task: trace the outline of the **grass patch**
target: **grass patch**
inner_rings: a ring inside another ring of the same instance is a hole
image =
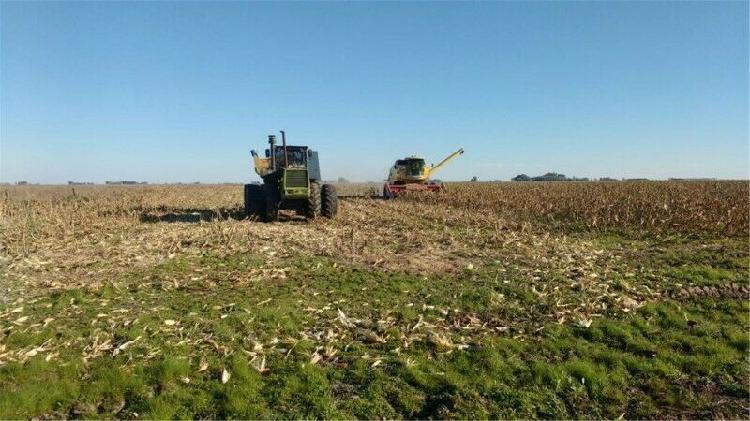
[[[715,285],[737,281],[736,273],[732,270],[712,267],[704,265],[687,265],[685,266],[671,269],[667,271],[667,275],[682,282],[699,285]]]
[[[569,323],[560,325],[544,316],[558,296],[540,296],[518,279],[519,273],[492,265],[452,276],[428,278],[400,273],[388,273],[317,258],[282,260],[270,268],[254,255],[239,254],[223,258],[207,256],[171,261],[155,268],[126,274],[97,290],[69,290],[39,298],[18,313],[8,313],[3,345],[17,360],[0,365],[0,418],[56,417],[191,418],[616,418],[723,415],[729,417],[745,417],[744,400],[748,394],[748,303],[740,301],[654,302],[630,314],[606,314],[586,328]],[[509,330],[497,329],[489,322],[509,322]],[[535,335],[529,326],[543,326]],[[14,324],[22,314],[27,320]]]

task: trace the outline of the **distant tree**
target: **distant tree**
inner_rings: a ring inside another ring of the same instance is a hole
[[[478,177],[477,176],[473,176],[471,179],[472,182],[476,182],[478,181]]]
[[[338,178],[337,182],[342,184],[347,183],[349,183],[349,181],[343,177],[338,177]]]
[[[513,178],[512,177],[512,181],[531,181],[531,177],[525,174],[520,174]]]
[[[553,172],[549,172],[541,176],[537,176],[532,178],[532,181],[568,181],[567,177],[563,174],[561,174]]]

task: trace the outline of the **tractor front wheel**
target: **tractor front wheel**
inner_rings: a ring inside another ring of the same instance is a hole
[[[338,208],[338,199],[336,190],[334,185],[328,184],[324,184],[322,187],[322,191],[321,195],[322,201],[321,211],[323,216],[327,218],[333,218],[337,214]]]
[[[321,200],[322,202],[321,188],[319,184],[315,182],[310,182],[308,200],[306,210],[306,217],[309,219],[313,219],[317,217],[321,214]]]
[[[260,215],[264,204],[262,186],[257,184],[246,184],[244,187],[244,209],[246,217],[248,217]]]
[[[278,220],[279,202],[280,201],[278,188],[274,185],[268,184],[263,184],[263,193],[265,205],[263,211],[263,218],[265,222],[274,222]]]

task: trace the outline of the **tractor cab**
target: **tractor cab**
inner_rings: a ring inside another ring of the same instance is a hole
[[[265,158],[260,158],[255,151],[251,151],[254,160],[255,170],[264,180],[268,177],[273,177],[279,179],[284,179],[288,171],[304,171],[295,174],[294,178],[297,185],[296,187],[302,187],[302,178],[305,178],[305,185],[307,185],[307,179],[318,182],[321,180],[318,152],[312,150],[307,146],[301,146],[287,145],[284,132],[282,130],[282,145],[276,145],[276,136],[269,135],[269,148],[265,150]]]
[[[286,148],[274,145],[274,161],[276,164],[277,168],[302,168],[307,167],[309,158],[312,153],[307,146],[286,146]],[[270,157],[271,153],[270,149],[266,149],[266,157]]]

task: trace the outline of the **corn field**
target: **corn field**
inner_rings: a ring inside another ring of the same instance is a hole
[[[462,209],[468,212],[489,212],[517,220],[580,229],[593,229],[636,230],[739,236],[748,234],[750,210],[749,206],[750,184],[744,181],[720,182],[601,182],[597,183],[559,182],[537,183],[471,183],[451,184],[448,190],[438,195],[411,195],[408,199],[416,202]]]

